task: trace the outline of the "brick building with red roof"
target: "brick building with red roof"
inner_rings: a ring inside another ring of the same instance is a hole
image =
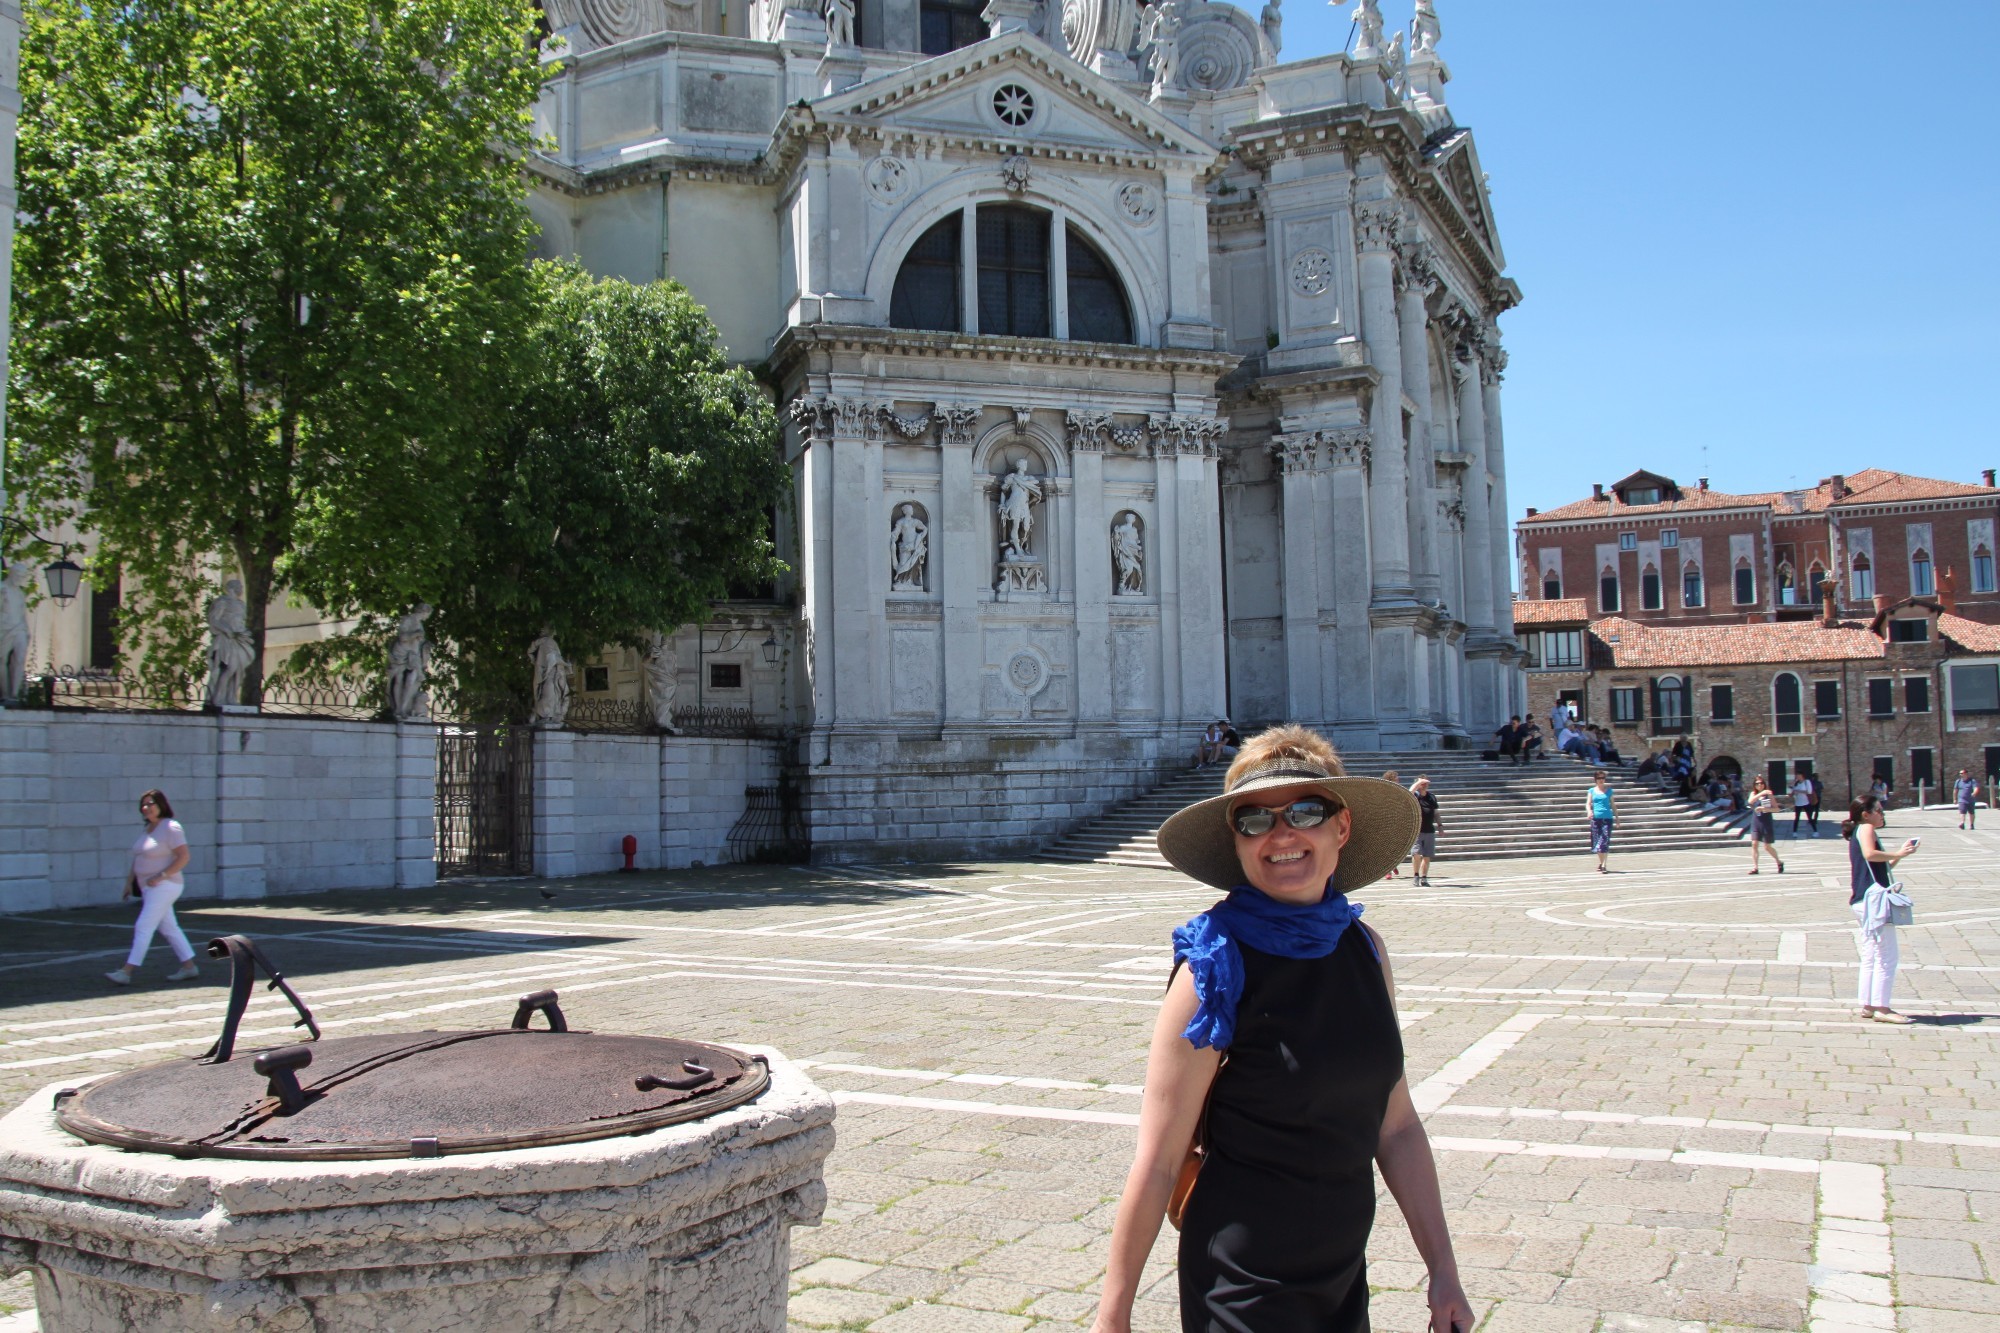
[[[1937,598],[1885,599],[1866,616],[1850,618],[1823,602],[1818,618],[1729,624],[1661,624],[1626,616],[1592,616],[1585,598],[1518,602],[1516,631],[1528,652],[1529,699],[1535,715],[1545,717],[1560,699],[1588,723],[1607,728],[1624,757],[1643,756],[1686,737],[1696,746],[1697,768],[1766,776],[1781,793],[1798,773],[1813,773],[1823,786],[1825,807],[1836,811],[1880,774],[1892,788],[1892,803],[1939,799],[1962,767],[1983,782],[1982,805],[2000,771],[2000,627],[1956,615]]]
[[[1524,601],[1586,599],[1594,616],[1619,615],[1647,624],[1732,623],[1812,619],[1830,588],[1843,615],[1871,615],[1877,598],[1941,597],[1963,618],[2000,625],[2000,571],[1996,571],[1996,520],[2000,520],[2000,490],[1990,469],[1978,485],[1872,469],[1827,478],[1808,490],[1734,495],[1709,489],[1705,477],[1688,489],[1661,474],[1642,470],[1585,498],[1545,512],[1530,511],[1516,527],[1516,552]]]

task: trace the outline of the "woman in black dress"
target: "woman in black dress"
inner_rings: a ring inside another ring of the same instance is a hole
[[[1138,1280],[1205,1108],[1205,1157],[1182,1218],[1179,1275],[1183,1329],[1193,1333],[1368,1333],[1365,1251],[1375,1209],[1374,1167],[1379,1165],[1428,1268],[1432,1333],[1466,1333],[1474,1320],[1458,1278],[1429,1144],[1407,1089],[1387,951],[1345,892],[1379,879],[1406,854],[1419,828],[1416,801],[1396,783],[1347,776],[1330,744],[1308,729],[1288,725],[1251,738],[1227,773],[1224,795],[1191,806],[1170,819],[1158,838],[1164,856],[1194,878],[1229,891],[1228,897],[1175,932],[1176,966],[1152,1039],[1137,1150],[1116,1218],[1095,1333],[1127,1333]]]

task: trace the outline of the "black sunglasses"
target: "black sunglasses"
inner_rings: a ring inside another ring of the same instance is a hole
[[[1281,814],[1287,824],[1296,829],[1305,829],[1315,827],[1327,821],[1336,808],[1326,798],[1308,797],[1293,802],[1279,810],[1261,806],[1247,805],[1236,807],[1230,814],[1230,823],[1237,834],[1244,837],[1258,837],[1272,830]]]

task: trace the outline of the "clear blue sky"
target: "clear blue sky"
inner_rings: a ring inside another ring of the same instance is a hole
[[[1778,490],[1873,466],[1976,483],[1981,468],[2000,466],[2000,260],[2000,171],[1988,124],[1994,113],[1990,62],[2000,46],[2000,4],[1979,0],[1886,3],[1882,0],[1739,0],[1735,3],[1536,5],[1484,0],[1437,0],[1454,118],[1474,130],[1509,266],[1526,299],[1501,322],[1511,361],[1504,385],[1510,520],[1575,499],[1642,466],[1727,491]],[[1285,60],[1326,54],[1345,45],[1353,4],[1285,3]],[[1413,0],[1383,0],[1389,31],[1408,22]]]

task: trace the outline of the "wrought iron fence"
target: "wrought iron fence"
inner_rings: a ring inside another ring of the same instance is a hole
[[[746,787],[746,809],[726,835],[726,851],[730,862],[790,863],[806,860],[809,846],[794,784],[783,780],[775,785]]]
[[[436,852],[439,877],[531,874],[533,870],[533,747],[530,727],[503,725],[463,726],[447,725],[439,729],[435,795]]]
[[[775,724],[759,722],[748,707],[703,706],[676,709],[673,714],[676,727],[685,735],[710,738],[742,738],[772,739],[780,737],[782,729]]]
[[[563,724],[568,730],[596,733],[645,734],[653,729],[651,716],[639,700],[588,699],[572,702]]]
[[[62,710],[84,710],[114,712],[202,712],[205,706],[205,682],[192,678],[180,681],[161,681],[109,669],[49,665],[28,680],[23,706]],[[267,715],[367,720],[379,717],[382,710],[370,684],[352,681],[338,681],[315,685],[299,684],[266,688],[259,711]]]
[[[562,725],[571,731],[606,734],[652,734],[655,730],[652,713],[641,700],[589,699],[573,702]],[[774,724],[759,721],[747,707],[688,707],[674,709],[674,724],[681,735],[706,738],[777,738],[782,730]]]

